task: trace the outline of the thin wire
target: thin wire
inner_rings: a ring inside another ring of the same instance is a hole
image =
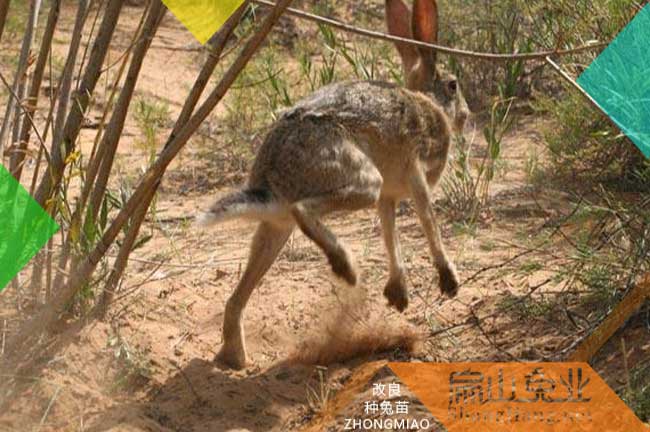
[[[595,41],[575,48],[560,50],[505,54],[495,53],[485,53],[453,48],[436,44],[432,44],[406,38],[399,37],[376,31],[359,28],[339,21],[306,12],[292,8],[288,8],[285,12],[289,15],[323,24],[348,32],[376,39],[407,44],[419,47],[429,48],[436,51],[454,56],[471,58],[492,61],[511,61],[515,60],[526,61],[544,59],[549,56],[563,56],[604,48],[608,43]],[[275,3],[267,0],[251,0],[252,2],[268,8],[275,7]]]

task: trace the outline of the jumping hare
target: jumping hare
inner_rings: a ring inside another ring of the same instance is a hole
[[[447,162],[452,130],[461,131],[469,112],[455,77],[437,69],[435,51],[397,43],[397,47],[403,63],[407,89],[385,82],[342,82],[325,87],[300,102],[281,117],[273,127],[259,150],[246,188],[217,201],[201,219],[204,226],[234,218],[249,218],[260,222],[253,239],[247,266],[241,280],[226,305],[223,329],[223,344],[218,359],[232,368],[244,368],[246,355],[241,319],[243,310],[253,291],[274,261],[289,237],[295,225],[323,251],[334,273],[352,286],[357,284],[358,276],[345,247],[320,220],[325,214],[341,210],[353,211],[377,205],[389,260],[389,278],[384,291],[389,304],[402,312],[408,305],[407,287],[395,226],[395,206],[401,199],[412,198],[438,272],[441,292],[455,297],[459,285],[455,268],[446,255],[430,200],[430,192],[439,180]],[[387,23],[390,34],[431,43],[437,43],[438,13],[436,0],[415,0],[412,14],[402,0],[386,0]]]

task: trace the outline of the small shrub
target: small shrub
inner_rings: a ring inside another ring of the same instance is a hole
[[[138,142],[141,148],[148,154],[148,158],[150,163],[154,160],[159,143],[158,136],[162,128],[167,127],[170,121],[170,114],[168,105],[166,103],[157,101],[150,101],[143,97],[136,100],[134,115],[136,122],[143,136],[142,140]]]
[[[500,159],[502,142],[505,135],[512,125],[513,118],[510,114],[510,110],[512,99],[499,101],[493,104],[489,121],[482,131],[487,145],[486,152],[476,168],[470,165],[473,143],[468,143],[466,137],[462,135],[456,138],[457,142],[454,146],[456,154],[449,165],[451,172],[444,180],[441,187],[445,197],[446,207],[454,212],[456,217],[471,224],[477,220],[481,211],[488,206],[490,185],[494,179],[498,163]]]
[[[642,365],[632,370],[630,375],[631,375],[630,389],[622,392],[621,396],[624,401],[644,423],[650,421],[650,365],[646,364]]]

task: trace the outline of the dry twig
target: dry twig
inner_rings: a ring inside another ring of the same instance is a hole
[[[607,46],[608,42],[602,43],[596,42],[569,49],[526,53],[514,53],[510,54],[490,53],[485,53],[453,48],[390,35],[382,32],[364,29],[335,20],[292,8],[288,8],[287,14],[303,19],[330,26],[343,31],[371,38],[392,42],[397,42],[420,47],[429,48],[438,52],[455,56],[491,61],[506,61],[521,60],[526,61],[544,59],[550,56],[562,56],[580,53],[586,51],[596,50]],[[253,2],[265,7],[274,7],[276,3],[266,0],[250,0]]]

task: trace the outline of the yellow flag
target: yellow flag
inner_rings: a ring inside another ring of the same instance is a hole
[[[168,8],[195,37],[201,44],[205,44],[237,9],[245,0],[161,0]]]

